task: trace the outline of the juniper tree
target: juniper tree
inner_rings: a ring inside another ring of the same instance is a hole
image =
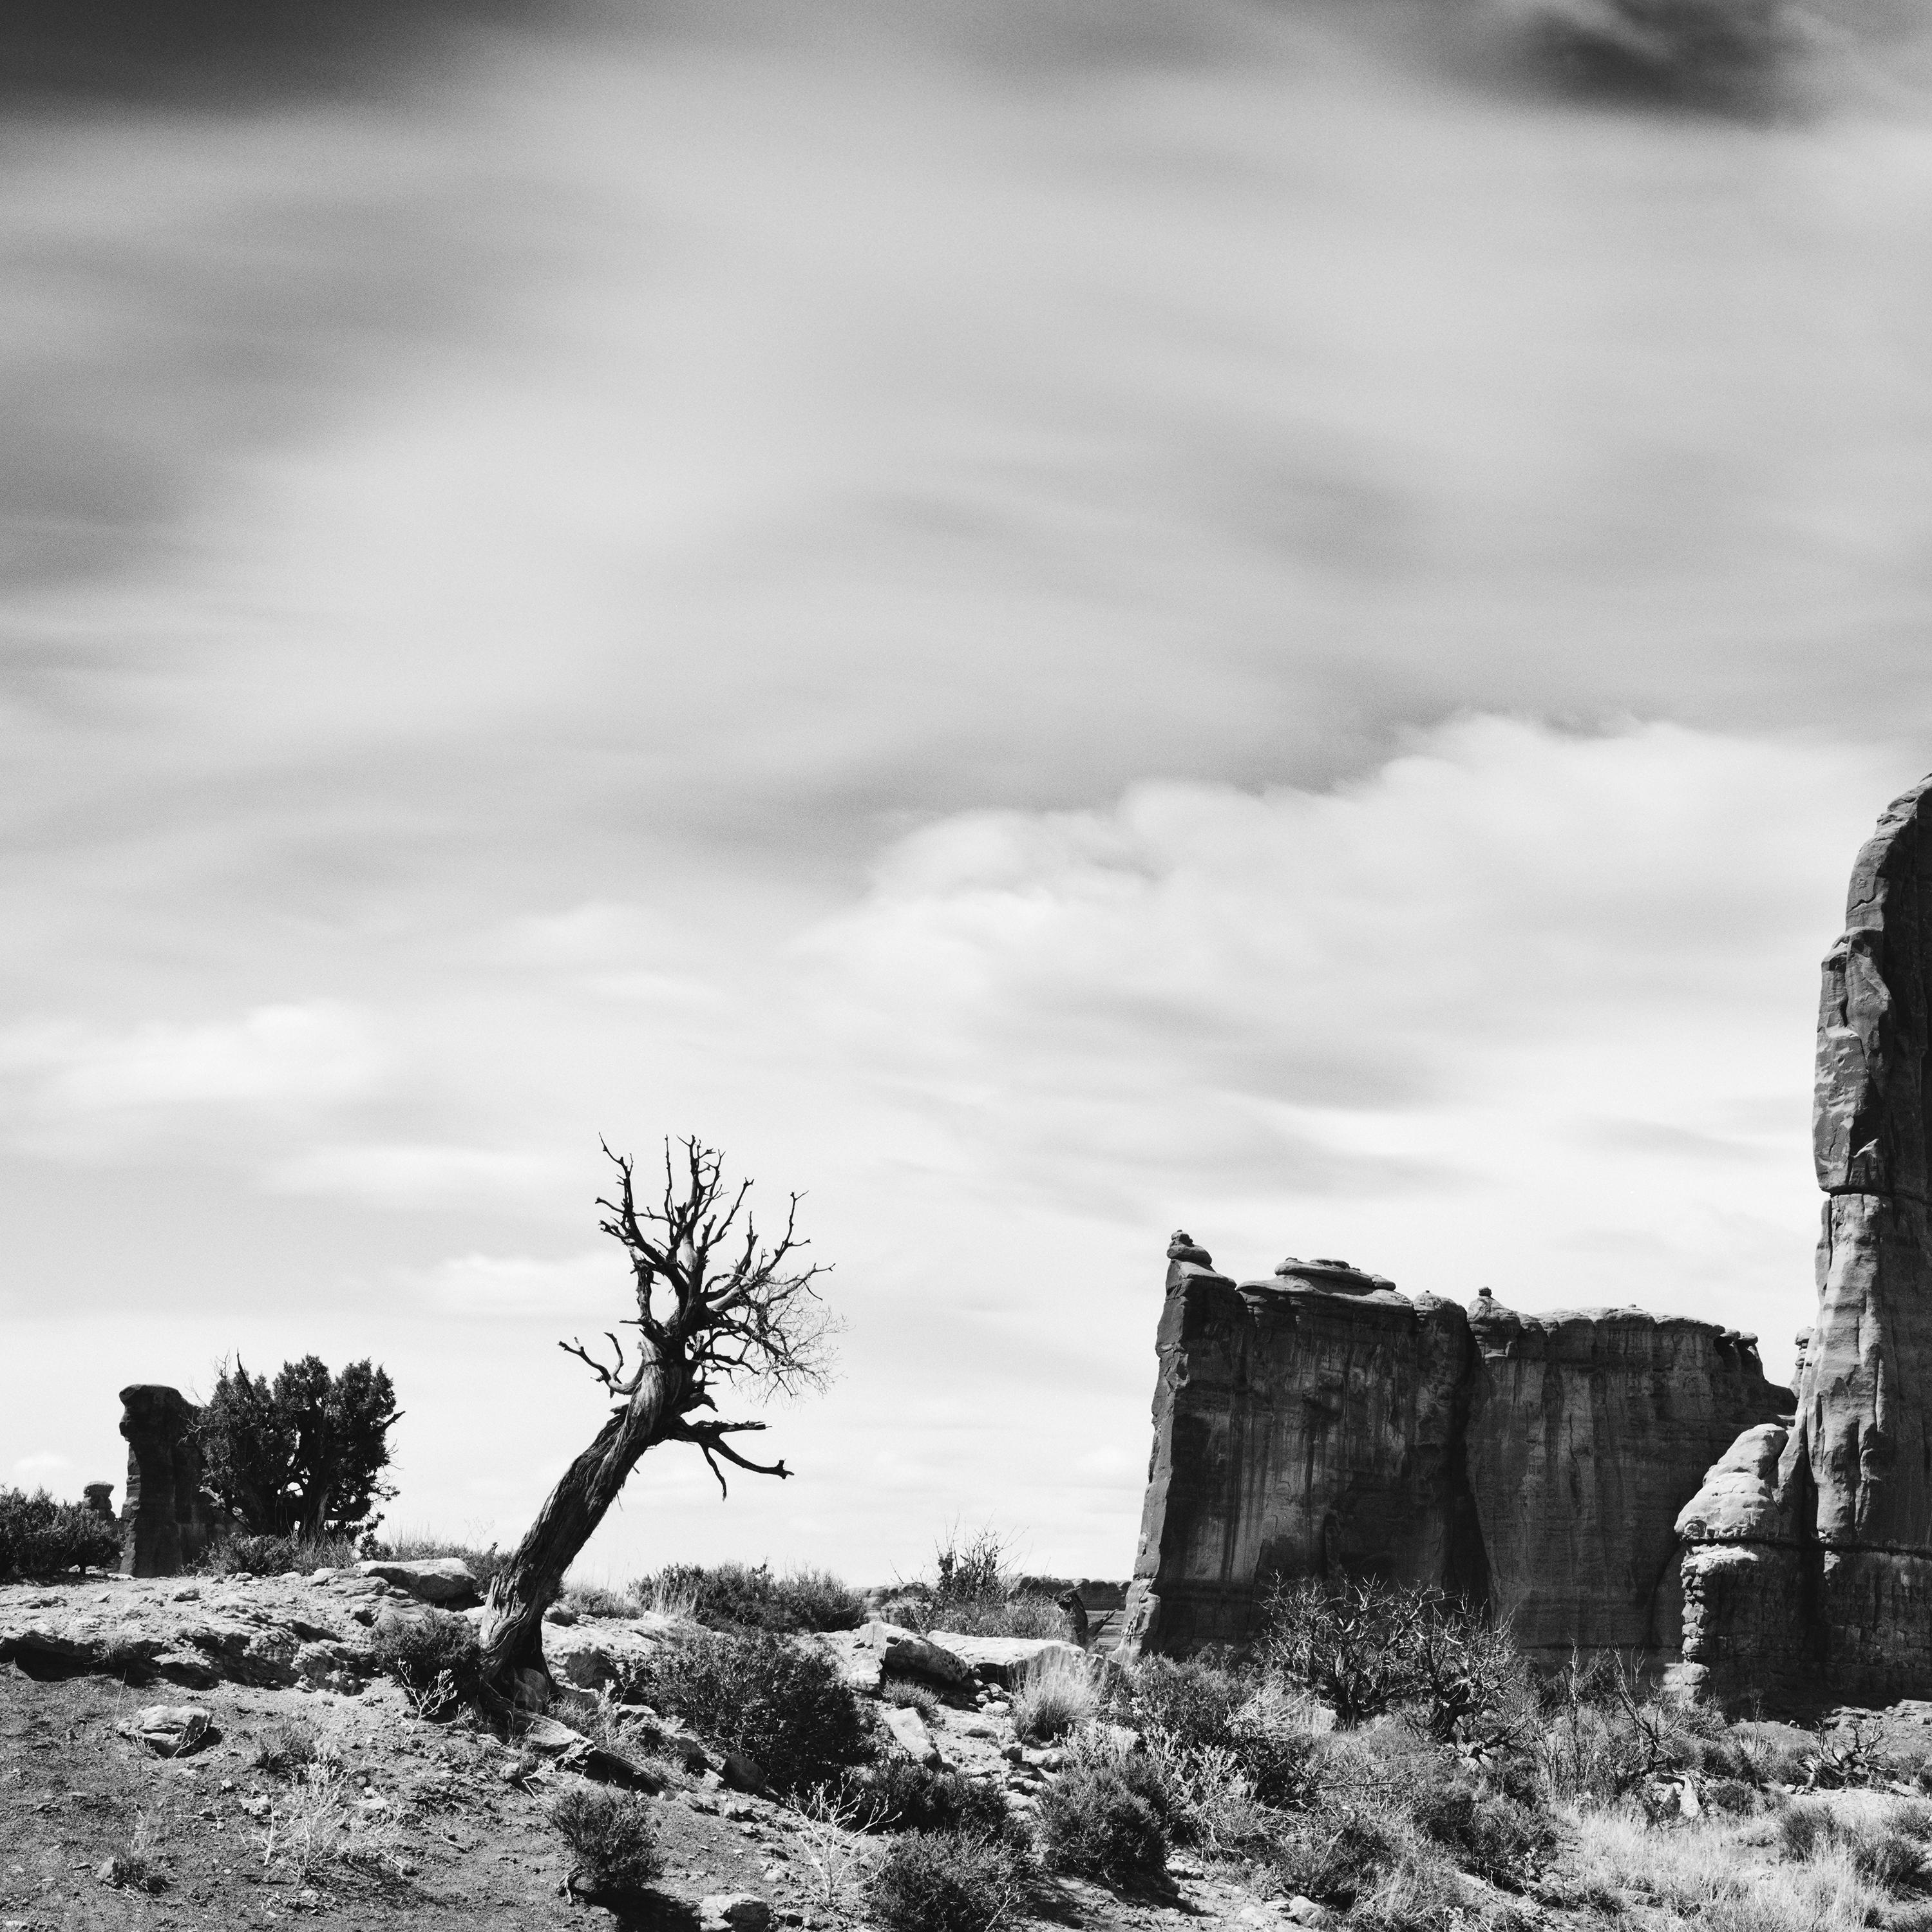
[[[558,1345],[588,1367],[612,1402],[606,1422],[557,1482],[511,1560],[490,1583],[484,1619],[482,1672],[485,1683],[507,1690],[517,1671],[544,1669],[542,1614],[560,1593],[564,1577],[646,1451],[664,1442],[696,1445],[727,1493],[725,1466],[783,1479],[790,1474],[782,1460],[760,1464],[740,1451],[730,1438],[764,1430],[762,1420],[726,1420],[718,1414],[717,1395],[728,1388],[757,1396],[796,1393],[823,1384],[833,1324],[818,1292],[824,1267],[801,1263],[796,1195],[789,1196],[782,1233],[767,1244],[749,1205],[752,1183],[726,1180],[722,1153],[694,1138],[665,1144],[662,1191],[655,1202],[640,1201],[632,1159],[604,1150],[616,1170],[615,1199],[599,1197],[602,1230],[621,1244],[631,1272],[634,1313],[604,1333],[608,1351],[573,1340]]]

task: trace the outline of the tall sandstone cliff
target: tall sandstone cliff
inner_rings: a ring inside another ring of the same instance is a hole
[[[1804,1350],[1795,1426],[1775,1435],[1754,1434],[1736,1443],[1682,1514],[1685,1676],[1689,1686],[1726,1696],[1749,1690],[1822,1690],[1867,1700],[1932,1694],[1932,1237],[1928,1237],[1928,1049],[1932,1049],[1932,841],[1923,821],[1930,779],[1894,802],[1857,859],[1850,884],[1844,934],[1825,958],[1817,1040],[1813,1136],[1817,1178],[1826,1195],[1816,1264],[1818,1315]]]
[[[1568,1654],[1570,1647],[1675,1647],[1678,1625],[1674,1520],[1717,1456],[1743,1427],[1790,1412],[1791,1394],[1766,1382],[1751,1340],[1706,1324],[1619,1310],[1524,1317],[1482,1298],[1472,1311],[1429,1296],[1411,1298],[1342,1262],[1285,1262],[1272,1280],[1236,1284],[1184,1234],[1175,1237],[1160,1335],[1154,1454],[1126,1623],[1130,1646],[1173,1652],[1248,1636],[1266,1587],[1275,1580],[1366,1575],[1446,1587],[1496,1606],[1530,1648]]]

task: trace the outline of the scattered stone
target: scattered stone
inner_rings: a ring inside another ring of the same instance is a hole
[[[859,1648],[878,1658],[883,1672],[920,1677],[962,1691],[970,1688],[974,1682],[972,1670],[957,1654],[934,1641],[905,1628],[876,1620],[863,1626],[858,1635]]]
[[[656,1796],[664,1789],[664,1780],[657,1774],[626,1757],[580,1738],[556,1756],[558,1767],[598,1781]]]
[[[155,1705],[142,1708],[121,1726],[123,1734],[137,1739],[160,1756],[175,1757],[186,1756],[213,1740],[216,1736],[206,1711],[195,1706]]]
[[[547,1607],[542,1613],[542,1620],[548,1624],[562,1627],[574,1625],[579,1621],[578,1612],[562,1603],[554,1603]]]
[[[880,1712],[884,1723],[899,1748],[916,1762],[928,1768],[938,1768],[942,1759],[918,1709],[910,1706],[887,1706]]]
[[[772,1923],[772,1910],[768,1902],[753,1894],[711,1894],[700,1900],[698,1908],[699,1932],[768,1932]]]
[[[722,1752],[719,1762],[724,1783],[730,1789],[751,1793],[760,1793],[766,1789],[768,1780],[762,1766],[754,1759],[742,1751],[728,1748]]]
[[[545,1755],[556,1755],[586,1742],[580,1733],[554,1718],[540,1715],[530,1718],[519,1734],[518,1741],[530,1749]]]

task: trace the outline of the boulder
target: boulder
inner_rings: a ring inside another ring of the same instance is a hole
[[[1688,1541],[1776,1541],[1792,1540],[1793,1532],[1781,1504],[1778,1484],[1778,1465],[1787,1440],[1789,1430],[1778,1424],[1764,1424],[1744,1432],[1708,1472],[1699,1491],[1680,1513],[1675,1526],[1676,1534]]]
[[[406,1561],[382,1560],[365,1561],[358,1566],[361,1574],[406,1592],[418,1600],[439,1606],[467,1604],[479,1594],[476,1577],[460,1558],[447,1557]]]
[[[602,1620],[594,1624],[544,1624],[543,1636],[544,1655],[554,1677],[584,1690],[596,1691],[614,1683],[652,1658],[665,1640],[663,1636],[622,1620]]]
[[[518,1741],[532,1750],[544,1755],[558,1755],[586,1742],[580,1733],[555,1719],[545,1716],[536,1716],[529,1719],[518,1732]]]
[[[558,1767],[599,1782],[656,1796],[664,1789],[664,1780],[656,1774],[627,1757],[580,1738],[556,1756]]]
[[[120,1726],[123,1734],[138,1740],[160,1756],[172,1757],[186,1756],[213,1741],[216,1736],[207,1711],[196,1706],[156,1705],[142,1708]]]
[[[858,1648],[878,1658],[884,1672],[920,1677],[952,1689],[964,1690],[974,1682],[972,1671],[957,1653],[932,1640],[902,1627],[875,1620],[864,1625],[858,1634]]]
[[[766,1900],[752,1894],[710,1894],[700,1899],[698,1907],[698,1932],[769,1932],[774,1922],[772,1908]]]
[[[1058,1637],[983,1636],[935,1630],[931,1640],[961,1660],[978,1681],[1009,1690],[1016,1689],[1028,1668],[1040,1658],[1051,1654],[1062,1654],[1071,1659],[1084,1656],[1079,1647]]]
[[[881,1712],[882,1720],[898,1748],[918,1764],[936,1769],[941,1763],[940,1754],[917,1709],[911,1707],[888,1706]]]

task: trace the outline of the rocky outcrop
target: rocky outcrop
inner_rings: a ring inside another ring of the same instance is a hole
[[[1525,1317],[1483,1295],[1469,1312],[1334,1261],[1283,1262],[1270,1280],[1234,1283],[1184,1233],[1172,1243],[1154,1411],[1154,1448],[1123,1647],[1178,1652],[1250,1634],[1262,1594],[1273,1580],[1367,1576],[1442,1587],[1496,1606],[1531,1648],[1672,1646],[1676,1639],[1674,1521],[1711,1462],[1742,1427],[1787,1412],[1792,1396],[1765,1380],[1753,1339],[1712,1324],[1624,1310]]]
[[[357,1567],[360,1574],[376,1578],[422,1602],[446,1606],[465,1606],[478,1601],[480,1594],[476,1576],[460,1558],[447,1557],[406,1560],[378,1559],[363,1561]]]
[[[172,1387],[134,1384],[119,1392],[124,1410],[119,1426],[129,1450],[122,1528],[122,1574],[138,1577],[176,1574],[202,1552],[211,1525],[208,1507],[201,1492],[202,1460],[193,1430],[200,1412]]]
[[[1727,1696],[1774,1681],[1869,1702],[1932,1690],[1932,1231],[1928,1231],[1928,1083],[1932,1057],[1932,842],[1923,821],[1930,779],[1893,802],[1854,864],[1844,933],[1823,961],[1814,1107],[1814,1162],[1826,1198],[1816,1267],[1818,1319],[1804,1340],[1795,1423],[1780,1447],[1775,1477],[1754,1501],[1748,1534],[1731,1529],[1716,1492],[1748,1459],[1761,1478],[1763,1445],[1739,1444],[1712,1474],[1710,1508],[1686,1511],[1683,1564],[1687,1687]]]
[[[1792,1394],[1766,1379],[1753,1336],[1696,1321],[1621,1308],[1520,1316],[1490,1300],[1480,1300],[1470,1316],[1474,1354],[1464,1460],[1486,1567],[1488,1600],[1527,1650],[1565,1655],[1572,1647],[1675,1652],[1678,1641],[1676,1565],[1678,1510],[1737,1430],[1790,1412]]]
[[[1273,1280],[1236,1284],[1182,1232],[1170,1244],[1166,1300],[1159,1331],[1154,1452],[1122,1647],[1184,1652],[1209,1642],[1240,1642],[1250,1631],[1259,1587],[1273,1576],[1337,1576],[1366,1571],[1410,1581],[1478,1582],[1480,1564],[1457,1461],[1472,1349],[1467,1318],[1453,1303],[1401,1296],[1390,1284],[1342,1264],[1286,1262]]]

